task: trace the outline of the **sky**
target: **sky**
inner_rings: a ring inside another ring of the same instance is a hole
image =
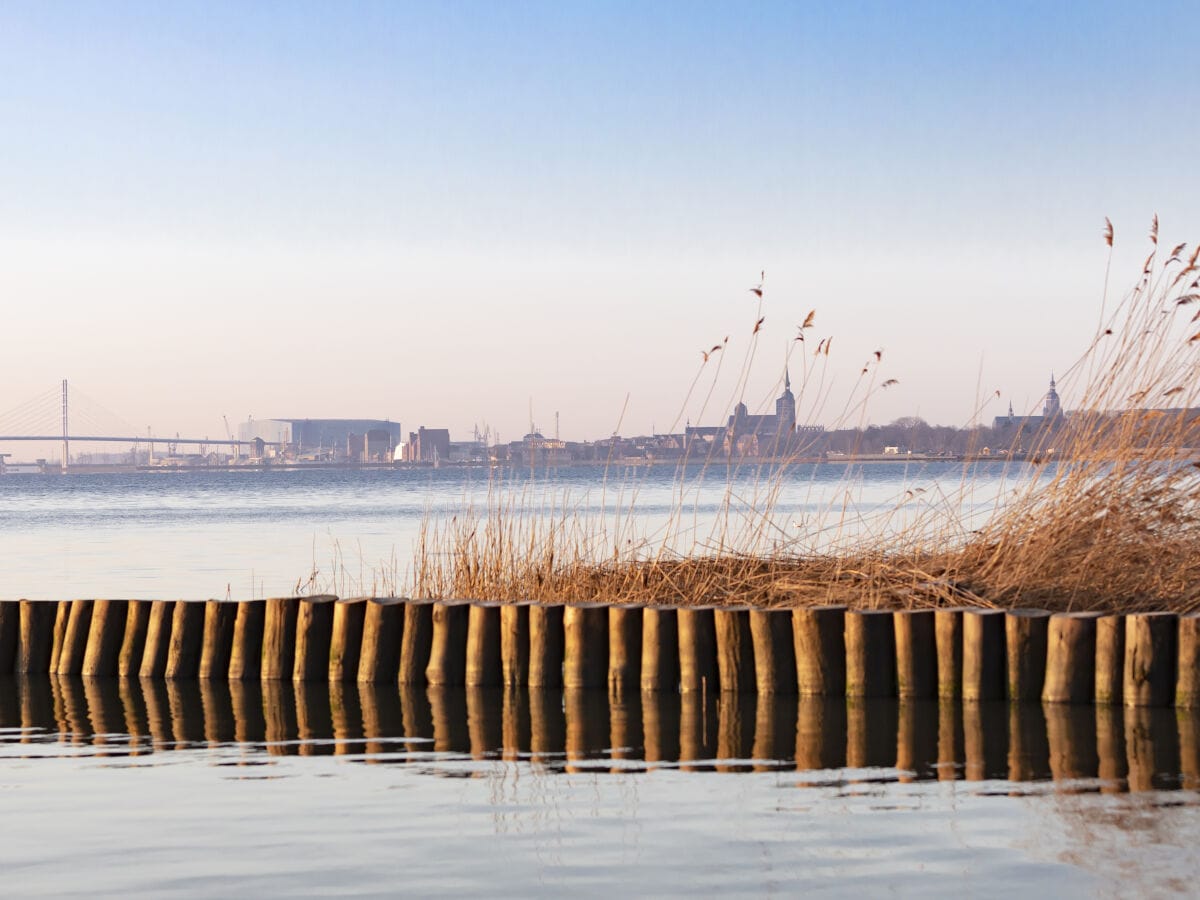
[[[1160,216],[1164,245],[1200,239],[1195,4],[953,3],[67,3],[11,1],[0,6],[0,415],[66,380],[139,432],[222,435],[222,417],[371,417],[448,429],[461,440],[477,425],[512,441],[535,424],[573,440],[715,423],[740,396],[756,410],[777,393],[786,355],[805,422],[843,423],[864,362],[884,351],[869,402],[848,419],[882,423],[910,414],[950,426],[1039,406],[1048,378],[1076,360],[1096,327],[1108,253],[1100,232],[1108,215],[1117,235],[1110,290],[1119,293],[1139,275],[1151,216]],[[804,346],[792,340],[810,309],[816,312]],[[834,338],[829,358],[810,356],[821,337]],[[730,340],[704,367],[701,351]],[[752,292],[765,271],[762,307]]]

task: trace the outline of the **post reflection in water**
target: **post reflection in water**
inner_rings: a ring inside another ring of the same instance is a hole
[[[467,687],[465,691],[470,754],[474,759],[485,759],[499,754],[503,746],[503,691],[497,687]]]
[[[622,691],[610,695],[610,739],[611,757],[615,760],[637,760],[643,757],[644,740],[643,727],[644,718],[642,696],[639,691]]]
[[[943,781],[953,781],[963,777],[963,768],[961,764],[965,757],[964,750],[964,725],[962,704],[956,700],[943,699],[938,702],[938,735],[937,778]]]
[[[887,768],[895,765],[899,719],[899,703],[894,700],[879,698],[854,698],[847,701],[847,765],[851,768]]]
[[[368,763],[378,762],[397,749],[397,740],[405,735],[402,695],[397,687],[379,683],[364,682],[356,685],[362,714],[362,725],[364,737],[362,750]],[[431,714],[421,732],[412,736],[430,742],[434,740]]]
[[[502,758],[507,761],[516,761],[528,756],[531,751],[531,718],[529,692],[515,687],[508,687],[503,690],[502,709],[503,730],[502,735]]]
[[[782,761],[793,761],[796,747],[798,719],[798,698],[794,695],[777,694],[758,696],[753,745],[751,755],[756,762],[755,770],[773,770],[779,768]]]
[[[842,699],[813,696],[802,696],[798,701],[797,731],[795,750],[795,760],[798,770],[816,770],[839,769],[847,765],[847,705]]]
[[[610,709],[608,695],[604,690],[583,688],[567,688],[563,693],[566,718],[566,772],[584,771],[593,767],[580,764],[603,756],[610,737]]]
[[[904,699],[899,702],[899,731],[897,743],[895,767],[902,771],[898,779],[902,782],[925,780],[936,777],[939,758],[939,740],[940,730],[939,705],[936,700]]]
[[[1174,710],[1148,707],[1126,707],[1124,711],[1126,752],[1128,761],[1128,784],[1131,791],[1171,788],[1177,785],[1180,764],[1178,735]]]
[[[1108,793],[1120,792],[1128,774],[1128,768],[1124,732],[1123,707],[1104,704],[1095,706],[1096,745],[1098,762],[1098,775],[1101,780],[1101,791]]]
[[[1099,774],[1099,761],[1096,738],[1097,734],[1096,711],[1092,706],[1062,703],[1045,704],[1045,719],[1050,775],[1055,781],[1064,782],[1097,778]]]
[[[695,764],[707,760],[713,760],[717,755],[717,697],[707,691],[692,691],[681,695],[680,732],[680,768],[687,770],[708,770],[710,766]]]
[[[978,781],[1004,779],[1008,774],[1008,703],[1001,701],[975,701],[967,700],[962,702],[963,716],[963,757],[965,778],[969,781]]]
[[[758,695],[753,693],[723,692],[719,695],[718,714],[717,759],[724,762],[717,766],[717,771],[726,772],[749,771],[751,766],[735,762],[749,759],[752,755]]]
[[[553,762],[565,752],[566,734],[566,722],[562,694],[558,690],[530,688],[528,693],[530,704],[530,726],[531,730],[530,745],[531,759],[537,762]]]
[[[681,713],[680,694],[672,692],[649,691],[642,694],[644,758],[647,763],[673,762],[680,759],[680,735]]]
[[[361,752],[364,735],[362,711],[357,684],[338,681],[329,683],[330,703],[335,755],[347,755]]]
[[[271,756],[336,754],[356,762],[436,765],[470,759],[534,765],[548,771],[616,772],[661,767],[728,772],[790,768],[813,772],[844,769],[875,770],[870,780],[918,781],[963,778],[969,781],[1054,782],[1059,793],[1200,789],[1200,719],[1189,711],[1132,707],[944,700],[838,699],[781,695],[636,692],[615,696],[602,689],[530,689],[275,681],[207,681],[49,676],[0,678],[0,748],[17,756],[67,754],[88,746],[94,756],[113,757],[203,749],[226,761],[267,762]]]
[[[1049,750],[1046,721],[1042,705],[1038,703],[1014,703],[1009,705],[1009,727],[1008,780],[1019,782],[1044,780],[1050,777]]]

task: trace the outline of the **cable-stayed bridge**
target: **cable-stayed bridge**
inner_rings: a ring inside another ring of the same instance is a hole
[[[149,433],[139,434],[137,428],[63,380],[60,386],[27,400],[0,414],[0,446],[15,442],[61,443],[62,471],[70,469],[70,443],[111,443],[131,445],[136,449],[145,446],[151,453],[157,447],[165,445],[169,454],[174,454],[178,446],[195,446],[202,456],[210,447],[227,448],[236,457],[244,447],[249,447],[255,442],[237,440],[228,430],[224,439],[186,437],[180,436],[156,437]],[[8,454],[0,454],[0,461]]]

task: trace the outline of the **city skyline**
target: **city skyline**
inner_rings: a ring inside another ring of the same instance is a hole
[[[440,10],[364,4],[351,19],[318,4],[254,11],[233,5],[17,5],[0,12],[0,55],[7,69],[0,113],[8,124],[0,196],[0,293],[5,299],[0,412],[67,377],[141,429],[221,435],[221,416],[388,416],[468,433],[476,423],[513,437],[560,414],[564,436],[664,432],[713,416],[702,409],[719,357],[709,362],[689,399],[703,351],[731,337],[713,397],[721,413],[743,395],[752,411],[775,395],[786,356],[833,337],[822,405],[800,388],[801,420],[830,423],[876,350],[884,351],[879,378],[899,381],[867,404],[865,423],[912,416],[948,426],[1038,407],[1048,372],[1065,370],[1085,350],[1099,315],[1108,252],[1100,233],[1107,215],[1117,228],[1109,301],[1139,276],[1151,216],[1160,215],[1165,245],[1200,238],[1200,192],[1189,152],[1199,134],[1172,85],[1186,83],[1187,55],[1168,52],[1141,12],[1113,2],[1072,9],[867,5],[836,10],[764,3],[750,17],[737,7],[529,6],[514,10],[471,4]],[[813,344],[794,345],[795,327],[814,309]],[[1156,22],[1186,21],[1188,6],[1159,5]],[[739,379],[753,339],[758,341],[744,390]],[[750,291],[766,270],[762,306]]]

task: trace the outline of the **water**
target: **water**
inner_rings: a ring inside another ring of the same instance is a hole
[[[1191,893],[1200,862],[1200,718],[1170,710],[995,704],[866,702],[706,695],[519,692],[335,684],[184,682],[0,676],[0,865],[6,895],[416,895],[576,896],[789,895],[813,889],[835,894],[1076,896]],[[0,598],[245,596],[284,593],[338,547],[347,566],[403,558],[426,510],[445,514],[489,494],[486,471],[221,473],[0,478]],[[959,486],[961,465],[862,466],[847,483],[844,467],[814,467],[791,474],[771,508],[774,526],[803,531],[849,492],[857,511],[881,514],[895,528]],[[650,470],[618,478],[628,494],[637,483],[634,519],[648,535],[661,528],[677,504],[672,472]],[[524,490],[572,494],[587,510],[600,508],[601,472],[560,470]],[[975,467],[966,501],[955,507],[965,520],[986,514],[1006,486],[999,465]],[[724,480],[719,476],[686,499],[700,528],[722,509]],[[754,498],[753,479],[737,481],[739,495]]]
[[[644,694],[619,701],[600,693],[309,684],[85,680],[52,676],[0,682],[0,785],[7,826],[0,850],[6,892],[18,894],[357,894],[611,895],[614,888],[641,895],[788,894],[814,888],[842,894],[1089,896],[1189,892],[1200,857],[1200,720],[1171,711],[1037,705],[872,702],[855,704],[816,699]]]
[[[680,502],[678,479],[670,466],[615,473],[589,467],[495,476],[484,469],[253,471],[61,476],[0,476],[0,598],[56,599],[94,597],[207,599],[287,595],[317,571],[316,584],[337,593],[379,594],[404,588],[413,542],[426,512],[446,518],[470,503],[484,507],[498,477],[508,495],[523,496],[530,507],[567,498],[573,510],[617,531],[631,522],[637,536],[659,542],[674,510],[684,509],[675,543],[684,550],[707,538],[726,501],[726,469],[690,473]],[[949,510],[962,523],[987,514],[1005,485],[1003,463],[969,466],[969,491],[958,504],[945,499],[959,496],[965,466],[952,463],[890,463],[859,466],[831,465],[794,467],[781,480],[778,496],[767,499],[767,480],[748,468],[733,479],[729,503],[733,528],[763,529],[774,540],[815,547],[864,527],[864,517],[875,517],[869,527],[878,535],[901,531],[931,509]]]

